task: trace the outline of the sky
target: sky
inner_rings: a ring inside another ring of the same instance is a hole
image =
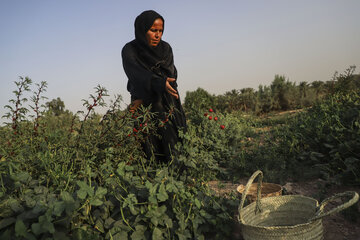
[[[252,88],[257,89],[259,85],[270,85],[276,74],[285,76],[289,81],[296,82],[329,81],[336,71],[343,72],[351,65],[357,66],[356,74],[360,67],[360,0],[305,0],[299,1],[277,0],[225,0],[221,1],[209,0],[159,0],[155,1],[141,0],[57,0],[0,0],[0,116],[4,115],[7,110],[3,107],[14,97],[15,81],[19,81],[19,76],[31,78],[34,83],[47,82],[48,88],[44,95],[50,100],[59,97],[64,101],[66,109],[73,111],[84,110],[81,99],[87,99],[98,84],[109,90],[108,103],[116,93],[122,95],[124,101],[123,106],[129,103],[130,96],[126,89],[127,79],[122,67],[121,50],[126,43],[134,39],[134,20],[142,11],[152,9],[161,14],[165,20],[165,28],[163,37],[173,48],[175,64],[178,70],[178,85],[180,96],[183,102],[187,91],[193,91],[200,87],[212,94],[222,94],[233,89]],[[36,91],[36,86],[32,84],[32,91]]]

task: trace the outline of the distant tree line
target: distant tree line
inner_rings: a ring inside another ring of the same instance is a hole
[[[201,109],[213,108],[218,111],[227,112],[240,111],[253,113],[258,115],[275,111],[283,111],[303,108],[312,106],[316,102],[331,94],[339,92],[348,92],[355,91],[360,89],[360,74],[354,74],[356,66],[351,66],[342,73],[339,74],[336,72],[331,80],[325,82],[321,81],[316,81],[309,83],[303,81],[298,84],[290,81],[284,76],[276,75],[270,86],[259,85],[258,90],[252,88],[234,89],[223,94],[219,95],[212,94],[201,88],[194,91],[188,91],[185,98],[184,107],[186,111],[197,111]],[[58,116],[66,113],[71,114],[70,110],[66,110],[64,102],[59,98],[46,102],[46,112],[51,115]]]
[[[331,80],[326,82],[320,81],[315,81],[310,83],[304,82],[297,83],[289,81],[285,76],[276,75],[270,86],[266,86],[260,85],[257,91],[252,88],[234,89],[221,95],[214,95],[201,88],[191,92],[186,93],[184,106],[187,111],[203,109],[211,107],[224,112],[240,111],[249,112],[260,114],[268,113],[272,111],[283,111],[303,108],[312,106],[316,102],[331,94],[338,92],[349,92],[360,89],[360,74],[354,74],[355,66],[351,66],[343,73],[339,74],[336,72]]]

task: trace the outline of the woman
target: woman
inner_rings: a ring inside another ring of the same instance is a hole
[[[148,136],[147,141],[142,145],[148,159],[154,153],[157,160],[165,162],[170,162],[175,145],[178,140],[178,129],[186,130],[186,122],[184,114],[177,89],[177,71],[174,65],[173,55],[172,50],[169,44],[161,39],[164,29],[164,21],[163,17],[153,10],[148,10],[140,14],[135,21],[135,39],[124,46],[122,50],[123,67],[128,79],[127,88],[131,95],[131,102],[130,111],[135,111],[140,105],[151,106],[151,111],[156,113],[156,118],[161,120],[166,125],[158,128],[156,135]],[[171,118],[167,117],[171,112]]]

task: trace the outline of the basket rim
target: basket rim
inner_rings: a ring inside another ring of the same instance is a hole
[[[263,182],[262,185],[262,187],[272,185],[270,186],[275,186],[281,188],[277,191],[276,192],[282,191],[283,190],[283,186],[279,185],[280,184],[273,183]],[[238,193],[242,194],[245,189],[246,185],[241,184],[239,185],[238,185],[236,189]],[[253,183],[250,185],[256,185],[259,183]],[[243,189],[240,189],[241,188]],[[240,191],[241,190],[243,191]],[[263,193],[262,194],[263,196]]]
[[[293,229],[294,229],[309,225],[317,222],[320,221],[322,222],[322,219],[316,219],[318,220],[310,221],[303,223],[293,225],[283,226],[262,226],[247,224],[240,224],[245,227],[249,227],[257,229],[275,230]]]
[[[322,219],[317,219],[313,221],[309,221],[310,219],[307,222],[293,225],[283,226],[262,226],[250,224],[248,224],[240,222],[241,225],[247,227],[251,227],[259,229],[265,229],[270,230],[279,229],[292,229],[308,225],[314,223],[312,222],[322,221]],[[301,195],[283,195],[281,196],[275,196],[267,197],[263,199],[261,199],[261,203],[263,201],[269,201],[275,198],[300,198],[310,200],[315,202],[317,208],[319,206],[319,202],[316,199],[309,197]],[[252,205],[256,205],[256,202],[253,202],[248,205],[244,207],[241,211],[242,212],[248,208]]]

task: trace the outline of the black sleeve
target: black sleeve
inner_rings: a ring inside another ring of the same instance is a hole
[[[165,84],[166,78],[153,74],[152,72],[138,62],[135,50],[130,46],[132,45],[126,44],[122,51],[123,68],[128,78],[128,83],[127,87],[133,99],[141,99],[145,101],[149,100],[154,92],[160,94],[165,91]]]

